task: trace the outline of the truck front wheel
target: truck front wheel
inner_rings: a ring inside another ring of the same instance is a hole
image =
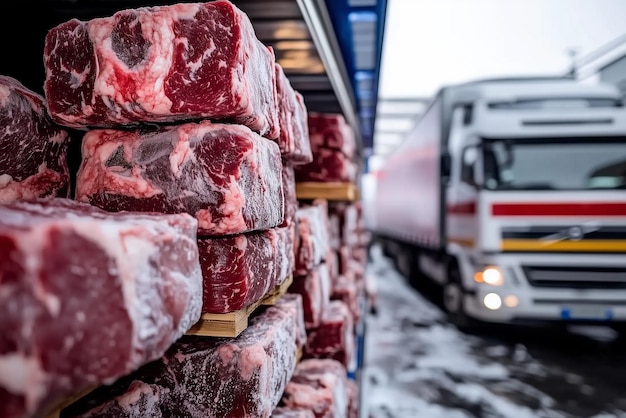
[[[448,269],[448,277],[443,289],[443,305],[448,315],[449,321],[459,328],[461,330],[468,330],[473,326],[473,321],[469,318],[465,312],[463,295],[464,296],[459,267],[455,262],[452,262]]]

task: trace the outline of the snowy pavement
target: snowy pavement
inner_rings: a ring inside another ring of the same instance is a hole
[[[378,247],[373,246],[367,273],[375,279],[378,292],[378,313],[367,318],[365,359],[362,384],[362,418],[459,418],[474,417],[497,418],[626,417],[626,345],[616,343],[614,331],[601,327],[559,331],[554,329],[505,327],[482,330],[480,334],[464,334],[450,324],[438,306],[407,285]]]

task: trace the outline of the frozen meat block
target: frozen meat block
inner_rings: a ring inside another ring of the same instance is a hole
[[[355,380],[349,379],[348,382],[348,396],[349,400],[348,411],[348,418],[359,418],[359,386]]]
[[[279,407],[274,410],[271,416],[273,418],[316,418],[314,413],[310,410],[298,408]]]
[[[195,337],[184,337],[171,348],[164,357],[148,365],[104,390],[94,392],[66,409],[62,418],[78,417],[105,418],[113,417],[144,418],[152,417],[181,418],[269,417],[277,406],[285,388],[292,376],[296,365],[296,339],[294,317],[289,311],[277,306],[273,306],[251,321],[250,325],[238,338],[222,339]]]
[[[298,201],[296,193],[295,171],[293,165],[283,159],[283,167],[282,176],[284,200],[284,221],[283,226],[292,224],[296,222],[296,213],[298,209]]]
[[[198,222],[188,215],[169,215],[134,213],[107,213],[94,207],[67,199],[57,198],[0,206],[0,313],[0,415],[4,418],[40,416],[44,409],[68,395],[92,385],[111,382],[158,358],[200,318],[202,282],[195,233]]]
[[[278,236],[278,242],[281,244],[277,253],[278,259],[278,267],[277,272],[279,273],[275,276],[274,287],[280,284],[287,278],[293,276],[295,265],[294,243],[295,239],[295,225],[291,224],[290,226],[284,227],[279,227],[274,229]]]
[[[348,418],[348,388],[347,371],[341,363],[331,359],[309,359],[299,363],[291,380],[287,385],[281,401],[282,407],[307,409],[313,411],[316,418]]]
[[[343,275],[350,273],[351,269],[355,267],[353,259],[353,248],[345,245],[341,246],[338,252],[339,258],[339,274]]]
[[[335,203],[329,206],[329,213],[339,218],[341,238],[341,244],[353,247],[359,244],[359,212],[356,204],[349,204],[341,202],[342,203]]]
[[[129,126],[149,122],[157,123],[196,119],[230,120],[244,125],[270,139],[278,138],[278,106],[276,100],[275,58],[272,52],[257,39],[249,18],[229,1],[223,1],[200,3],[182,3],[174,5],[123,10],[110,17],[98,18],[85,22],[73,19],[51,29],[45,38],[44,57],[46,76],[44,90],[52,118],[60,124],[76,128]]]
[[[0,204],[51,196],[68,197],[69,187],[69,178],[67,161],[68,133],[52,122],[47,111],[44,98],[38,94],[28,89],[15,79],[5,76],[0,76],[0,156]]]
[[[294,322],[296,326],[296,344],[298,348],[303,348],[306,342],[307,337],[304,319],[304,308],[302,296],[298,294],[288,293],[279,298],[274,305],[294,316]]]
[[[354,273],[350,271],[345,274],[338,276],[338,279],[333,283],[333,287],[331,295],[331,300],[340,300],[346,304],[351,313],[354,323],[359,323],[361,316],[360,300],[363,296],[365,291],[365,285],[363,280],[357,281]]]
[[[297,275],[304,275],[313,268],[324,260],[329,250],[329,237],[327,213],[324,204],[303,206],[296,211],[297,232],[296,247],[296,262],[295,271]]]
[[[297,182],[317,182],[326,183],[330,182],[353,183],[356,181],[358,173],[358,166],[351,158],[346,156],[340,151],[323,148],[314,152],[314,159],[312,163],[296,167],[296,178]]]
[[[307,121],[308,117],[308,113],[303,95],[296,91],[296,96],[297,104],[295,117],[298,124],[298,128],[303,132],[296,137],[295,146],[295,151],[288,157],[294,165],[306,164],[312,162],[313,158]]]
[[[331,292],[334,288],[335,284],[338,280],[340,275],[339,272],[339,256],[337,251],[330,250],[327,255],[325,262],[328,268],[329,274],[329,279],[331,283]]]
[[[340,362],[349,370],[353,370],[356,363],[356,347],[354,321],[351,313],[348,307],[344,302],[337,300],[333,300],[326,306],[321,315],[321,319],[318,326],[308,330],[308,337],[305,352],[305,357],[312,358],[331,358]]]
[[[356,143],[354,131],[347,123],[342,114],[324,114],[311,111],[308,115],[308,123],[311,146],[314,155],[318,153],[321,149],[337,150],[347,157],[352,158],[355,156],[356,148]]]
[[[326,265],[322,263],[309,272],[306,276],[295,276],[292,284],[289,289],[290,293],[300,294],[303,299],[305,324],[307,329],[319,326],[322,314],[330,300],[330,291],[331,285],[328,274],[328,269]]]
[[[203,292],[203,313],[224,313],[233,312],[249,306],[261,299],[271,289],[292,274],[288,269],[290,253],[289,242],[284,242],[291,239],[287,228],[276,228],[263,231],[218,238],[199,238],[198,242],[200,261],[204,281]]]
[[[302,164],[311,162],[313,158],[308,134],[307,111],[301,95],[293,89],[289,80],[280,64],[276,63],[276,78],[278,99],[279,117],[280,135],[278,141],[283,158],[296,164]]]
[[[215,236],[236,234],[275,227],[283,222],[282,165],[278,148],[274,142],[266,140],[243,126],[212,123],[208,121],[163,127],[151,131],[137,130],[91,130],[84,135],[82,146],[82,162],[77,176],[76,199],[112,211],[147,211],[167,213],[188,213],[198,219],[198,235],[203,236]]]

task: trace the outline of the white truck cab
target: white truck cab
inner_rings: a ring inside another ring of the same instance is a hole
[[[443,89],[398,150],[385,164],[380,174],[376,195],[376,233],[408,274],[422,272],[443,287],[443,301],[452,318],[462,325],[470,318],[491,322],[559,321],[617,323],[626,322],[626,112],[617,89],[607,85],[583,85],[567,79],[523,79],[482,81]]]

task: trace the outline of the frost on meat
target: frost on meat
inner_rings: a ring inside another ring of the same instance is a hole
[[[289,293],[280,297],[276,302],[276,306],[289,313],[294,316],[294,322],[296,326],[296,344],[298,348],[303,348],[306,342],[307,337],[304,319],[304,308],[302,295]]]
[[[293,224],[296,220],[296,213],[298,209],[298,201],[296,193],[295,172],[293,166],[287,161],[283,160],[283,169],[282,174],[284,198],[284,225],[288,225]]]
[[[201,308],[201,277],[195,233],[197,221],[188,215],[166,215],[127,213],[110,214],[88,205],[65,199],[57,198],[0,206],[0,306],[0,415],[4,418],[39,416],[44,408],[70,394],[95,384],[112,381],[159,357],[199,319]]]
[[[298,208],[296,214],[297,225],[296,260],[295,273],[298,275],[304,275],[309,271],[322,262],[329,250],[329,226],[327,214],[323,205],[310,205]]]
[[[88,202],[109,211],[125,210],[170,213],[186,212],[198,218],[199,235],[228,235],[275,227],[283,222],[282,165],[278,148],[274,142],[266,140],[243,126],[220,124],[205,121],[159,128],[153,131],[91,130],[84,135],[82,147],[82,162],[77,178],[76,199]]]
[[[49,196],[67,197],[69,189],[69,177],[66,157],[68,144],[68,133],[54,124],[48,115],[43,97],[28,89],[15,79],[0,75],[0,203],[10,203],[15,201],[32,199]]]
[[[303,164],[310,163],[313,159],[308,132],[307,111],[302,96],[293,89],[280,64],[276,63],[276,78],[279,109],[279,115],[280,135],[278,141],[283,158],[295,164]]]
[[[73,19],[50,30],[45,39],[44,57],[46,76],[44,88],[52,117],[61,124],[72,127],[110,127],[148,122],[171,122],[196,118],[228,119],[245,125],[269,139],[277,139],[279,132],[275,80],[275,56],[257,38],[248,16],[227,0],[202,3],[181,3],[176,5],[125,10],[108,17],[83,22]]]
[[[274,410],[271,416],[273,418],[316,418],[314,413],[310,410],[307,409],[297,408],[279,407]]]
[[[64,418],[129,417],[139,418],[156,417],[216,418],[233,417],[270,417],[293,374],[296,362],[296,327],[293,314],[279,306],[273,306],[251,321],[250,325],[239,337],[232,339],[220,339],[196,337],[185,337],[175,344],[164,357],[148,365],[104,390],[97,391],[80,400],[65,411]]]
[[[348,388],[347,371],[341,363],[331,359],[309,359],[299,363],[293,376],[286,388],[280,405],[285,407],[306,409],[314,412],[315,418],[346,418],[348,414]]]
[[[204,282],[203,295],[203,313],[224,313],[236,311],[250,305],[259,300],[271,289],[291,275],[289,254],[291,246],[287,241],[291,241],[289,228],[276,228],[263,231],[218,238],[206,239],[198,239],[199,252]]]

